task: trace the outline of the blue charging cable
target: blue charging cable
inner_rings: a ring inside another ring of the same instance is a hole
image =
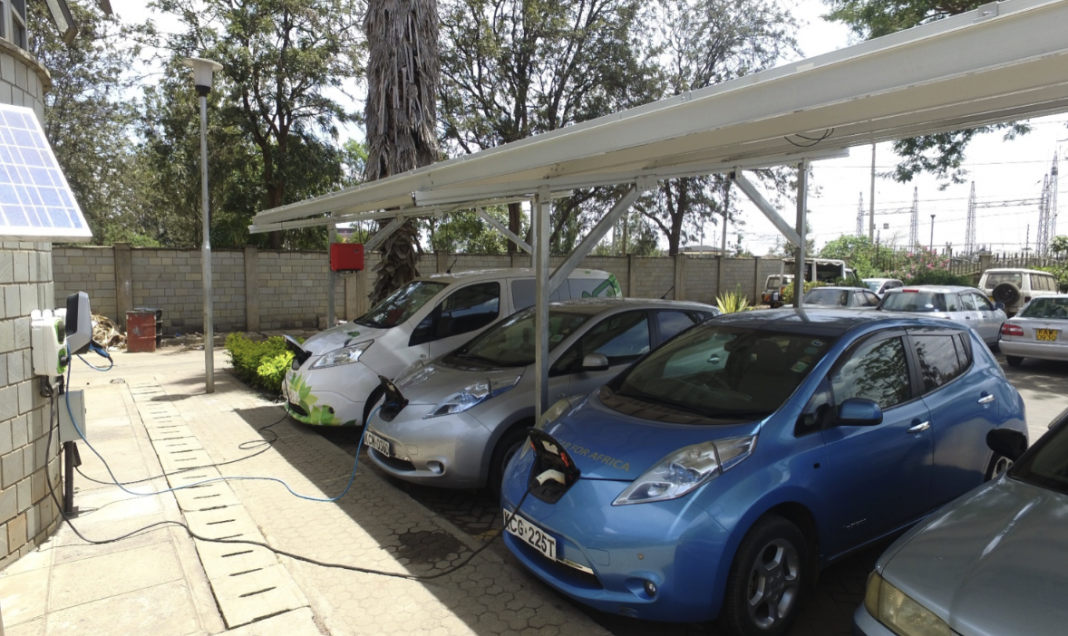
[[[219,481],[267,481],[276,482],[282,485],[293,495],[299,498],[316,502],[333,502],[342,498],[350,490],[355,478],[364,436],[360,437],[350,478],[345,488],[339,495],[329,498],[314,497],[301,494],[295,491],[283,480],[274,477],[252,476],[222,476],[156,491],[145,493],[136,492],[128,489],[117,479],[109,465],[102,455],[96,450],[86,438],[72,411],[69,395],[71,369],[68,365],[65,399],[68,413],[80,438],[93,453],[100,459],[112,480],[120,489],[129,494],[137,496],[151,496],[198,486]],[[381,407],[377,407],[368,418],[369,421]],[[111,366],[106,369],[93,367],[102,371],[110,370]]]

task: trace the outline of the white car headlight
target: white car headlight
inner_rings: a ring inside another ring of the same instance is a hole
[[[312,365],[311,369],[325,368],[349,364],[357,362],[361,356],[371,345],[375,341],[371,340],[356,345],[328,352],[324,354]]]
[[[513,388],[522,377],[517,376],[513,378],[486,380],[482,380],[463,389],[447,397],[434,408],[424,419],[463,412],[486,400],[499,395]]]
[[[615,499],[612,505],[626,505],[668,500],[683,496],[737,464],[752,454],[757,440],[757,435],[748,436],[700,443],[680,449],[667,456],[639,477]]]
[[[864,602],[864,606],[871,616],[888,627],[897,634],[904,636],[952,636],[953,633],[946,622],[889,583],[874,571],[869,577]]]

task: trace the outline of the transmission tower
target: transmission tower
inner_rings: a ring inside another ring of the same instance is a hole
[[[1058,213],[1057,204],[1058,178],[1058,159],[1057,154],[1055,151],[1050,176],[1050,193],[1047,210],[1047,219],[1048,229],[1047,233],[1050,244],[1056,236],[1057,226],[1057,217]]]
[[[965,242],[964,252],[969,255],[974,253],[976,249],[976,201],[975,182],[971,182],[971,189],[968,206]]]
[[[914,189],[914,197],[911,212],[911,217],[909,241],[909,247],[913,248],[918,245],[919,241],[918,230],[919,221],[918,196],[918,187]]]
[[[1049,175],[1045,175],[1043,179],[1043,187],[1039,205],[1039,217],[1036,235],[1036,244],[1035,251],[1037,255],[1044,256],[1047,254],[1049,245],[1048,226],[1048,219],[1050,194]]]
[[[859,196],[859,200],[856,225],[856,236],[860,237],[865,235],[864,228],[864,216],[863,193],[861,192]]]

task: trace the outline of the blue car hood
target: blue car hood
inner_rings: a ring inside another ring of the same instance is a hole
[[[1065,525],[1068,520],[1068,496],[1011,479],[1002,478],[946,506],[888,550],[882,576],[904,592],[948,622],[959,633],[981,636],[1002,636],[1012,634],[1050,636],[1064,634],[1068,619],[1068,604],[1064,604],[1064,592],[1068,579],[1068,536]]]
[[[633,481],[669,454],[683,447],[707,441],[750,434],[758,428],[759,422],[724,425],[663,423],[624,415],[605,406],[595,396],[591,396],[586,402],[566,416],[550,424],[545,430],[564,446],[581,472],[581,478],[626,481]]]

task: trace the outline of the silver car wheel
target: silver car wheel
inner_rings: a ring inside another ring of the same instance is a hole
[[[800,558],[797,550],[791,542],[780,537],[769,542],[762,548],[749,573],[747,595],[749,616],[755,626],[768,631],[777,626],[781,619],[788,616],[800,593]]]

